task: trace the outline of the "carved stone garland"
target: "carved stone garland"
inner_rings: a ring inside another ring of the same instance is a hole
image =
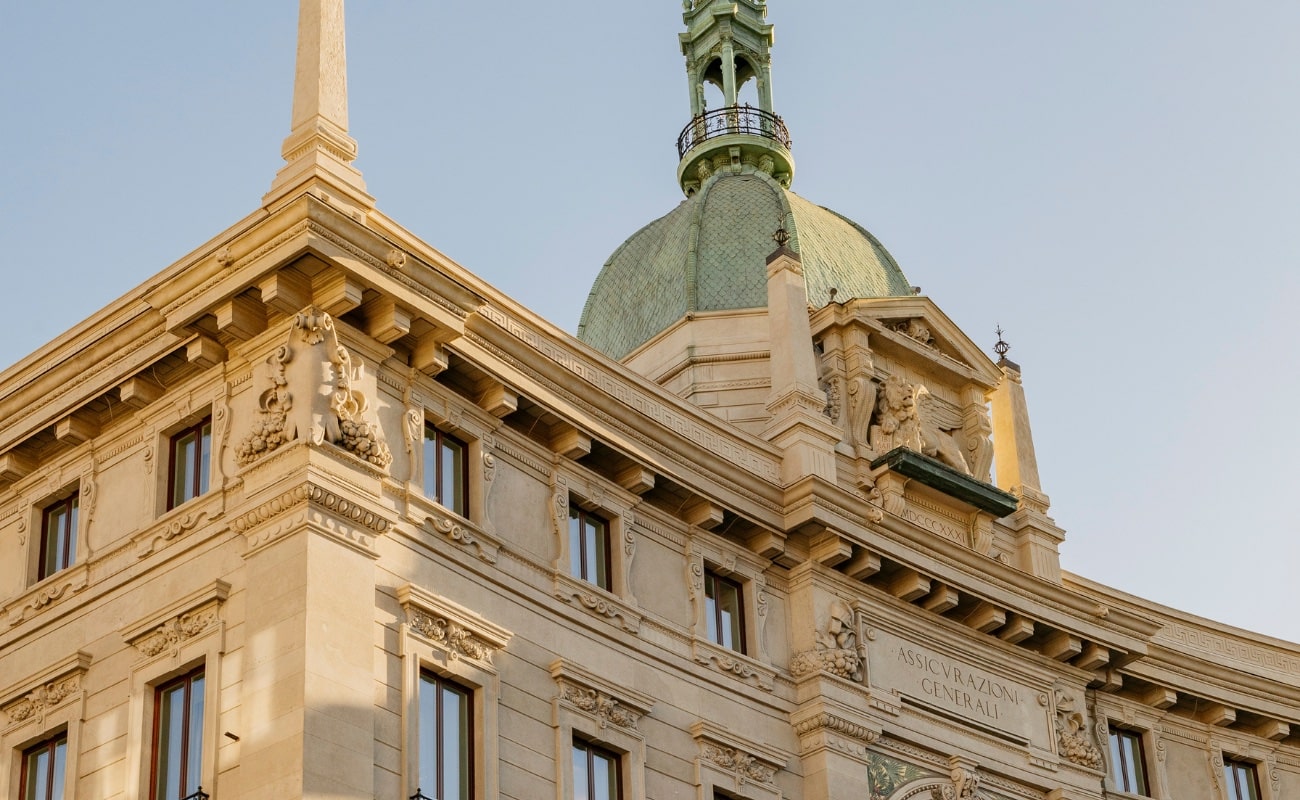
[[[1059,754],[1074,764],[1093,769],[1100,769],[1102,765],[1102,756],[1100,751],[1087,737],[1087,729],[1083,714],[1077,710],[1077,700],[1059,688],[1055,691],[1056,711],[1056,728]]]
[[[242,466],[247,466],[283,445],[304,436],[315,446],[327,442],[339,446],[379,468],[387,468],[393,459],[380,425],[366,418],[369,400],[358,386],[363,376],[363,368],[339,342],[332,318],[319,309],[309,308],[296,316],[287,341],[268,359],[270,387],[259,397],[259,415],[237,447],[237,459]]]
[[[830,604],[826,626],[816,632],[815,648],[795,655],[791,662],[790,670],[797,678],[819,671],[825,671],[842,678],[862,682],[864,655],[859,649],[857,627],[853,612],[843,601],[836,599]]]

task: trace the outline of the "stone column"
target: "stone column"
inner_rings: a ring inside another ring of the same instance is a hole
[[[764,110],[770,113],[775,113],[772,84],[772,75],[770,61],[765,58],[759,70],[759,82],[758,86],[760,103],[760,107]]]
[[[725,106],[729,107],[737,105],[737,91],[734,46],[730,39],[724,39],[721,58],[722,59],[723,89],[725,101]]]

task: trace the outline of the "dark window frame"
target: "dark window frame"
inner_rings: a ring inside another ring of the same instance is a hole
[[[182,792],[189,782],[187,773],[191,744],[189,737],[195,680],[203,678],[204,684],[199,690],[199,696],[204,700],[202,714],[208,714],[206,699],[203,695],[207,688],[205,665],[201,665],[184,674],[155,686],[150,761],[149,800],[159,800],[159,769],[162,750],[160,746],[163,700],[164,694],[181,685],[185,686],[184,701],[184,710],[181,723],[180,768],[180,787]],[[201,783],[196,781],[194,792],[180,796],[181,800],[205,800],[208,796],[202,789]],[[198,761],[201,766],[203,755],[203,736],[204,720],[200,717],[199,724],[200,740],[198,744]]]
[[[210,413],[194,424],[176,432],[169,437],[168,452],[167,510],[169,511],[206,493],[209,489],[211,450],[212,418]],[[178,497],[177,475],[178,460],[178,444],[192,434],[195,438],[194,458],[188,466],[193,477],[183,496]]]
[[[613,567],[611,533],[611,522],[602,515],[586,511],[571,501],[569,508],[569,528],[570,572],[572,576],[608,591],[613,591]],[[603,554],[588,552],[586,532],[590,523],[594,531],[597,550],[603,550]],[[601,572],[603,568],[603,581]]]
[[[37,579],[42,580],[73,565],[75,561],[75,553],[79,515],[79,492],[75,492],[70,496],[52,503],[42,510],[42,524]],[[63,557],[56,563],[50,563],[50,544],[55,544],[55,555],[62,551]],[[59,512],[63,512],[59,522],[61,530],[51,531],[51,519]]]
[[[442,430],[432,423],[426,421],[424,432],[424,465],[423,488],[425,496],[463,517],[469,518],[469,443]],[[442,456],[445,442],[452,442],[460,448],[459,456],[456,460],[455,468],[459,471],[460,485],[460,496],[455,498],[443,497],[444,465]],[[453,499],[454,503],[446,501]]]
[[[594,786],[596,777],[595,768],[595,760],[598,756],[610,763],[615,779],[615,793],[610,800],[621,800],[624,796],[623,765],[623,754],[609,749],[583,737],[575,735],[572,742],[571,757],[574,751],[581,751],[585,754],[586,770],[586,786],[591,790]],[[575,772],[571,789],[576,798],[579,777]]]
[[[68,736],[65,730],[23,750],[19,784],[22,800],[62,800],[67,795],[66,774],[64,777],[63,790],[58,797],[53,793],[56,777],[56,768],[59,762],[58,749],[61,745],[64,752],[64,766],[66,770],[66,759]],[[45,797],[34,794],[34,787],[29,787],[30,765],[33,759],[48,751],[49,755],[46,778],[47,780]]]
[[[1108,744],[1112,759],[1110,776],[1117,790],[1132,794],[1150,796],[1150,790],[1143,736],[1141,732],[1110,724],[1108,728]],[[1129,758],[1130,750],[1135,754],[1136,762],[1130,763]],[[1135,747],[1127,748],[1123,746],[1125,742],[1132,743]]]
[[[411,800],[458,800],[458,797],[442,797],[445,772],[443,739],[445,735],[443,697],[446,690],[459,695],[466,711],[464,729],[456,732],[465,749],[465,761],[468,768],[464,770],[465,786],[461,787],[461,796],[474,798],[476,789],[476,749],[475,745],[476,699],[475,692],[472,688],[432,670],[421,669],[419,675],[420,695],[418,699],[422,718],[424,705],[430,699],[425,696],[425,690],[431,689],[433,694],[435,729],[432,733],[435,743],[433,749],[436,754],[432,789],[433,794],[425,794],[425,789],[429,786],[426,775],[418,775],[419,785]],[[419,733],[422,751],[428,731],[421,729]]]
[[[716,644],[728,648],[743,655],[747,654],[745,602],[745,588],[742,582],[726,577],[706,566],[704,570],[706,627],[710,622],[717,635],[708,637]],[[729,629],[734,641],[731,645],[725,643],[723,634],[724,626],[723,608],[718,596],[717,586],[721,586],[734,590],[735,594],[736,615],[735,624]]]
[[[1226,787],[1229,800],[1261,800],[1259,785],[1257,765],[1253,762],[1232,758],[1225,754],[1223,759]]]

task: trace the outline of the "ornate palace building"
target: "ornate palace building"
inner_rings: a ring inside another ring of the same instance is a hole
[[[0,795],[27,800],[284,800],[288,798],[651,800],[1093,800],[1104,797],[1221,800],[1300,798],[1300,648],[1155,605],[1061,571],[1061,538],[1040,482],[1019,366],[987,355],[911,284],[878,239],[853,222],[794,193],[792,141],[772,99],[768,12],[762,0],[687,0],[680,43],[691,88],[677,174],[685,202],[625,241],[596,280],[576,338],[547,323],[378,211],[353,163],[358,147],[348,132],[342,0],[302,0],[293,120],[282,168],[256,211],[0,376]]]

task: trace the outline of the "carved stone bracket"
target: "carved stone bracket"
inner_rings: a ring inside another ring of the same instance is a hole
[[[405,615],[404,629],[428,642],[454,660],[462,658],[490,666],[495,653],[505,647],[512,636],[511,632],[492,623],[475,613],[446,599],[427,592],[411,584],[407,584],[399,588],[397,596]]]
[[[0,711],[4,716],[4,729],[9,729],[33,721],[43,727],[45,718],[51,711],[80,696],[82,689],[82,679],[91,662],[91,655],[81,651],[53,666],[41,674],[26,679],[4,690],[0,697]]]
[[[229,595],[230,585],[222,580],[216,582],[178,601],[160,613],[145,619],[122,631],[123,639],[141,653],[144,658],[154,658],[166,652],[176,657],[182,648],[192,640],[222,631],[221,606]]]
[[[563,659],[551,663],[550,671],[558,686],[557,703],[587,715],[595,720],[598,727],[603,730],[612,725],[639,736],[638,725],[641,718],[651,712],[655,701],[652,697],[609,682]]]

